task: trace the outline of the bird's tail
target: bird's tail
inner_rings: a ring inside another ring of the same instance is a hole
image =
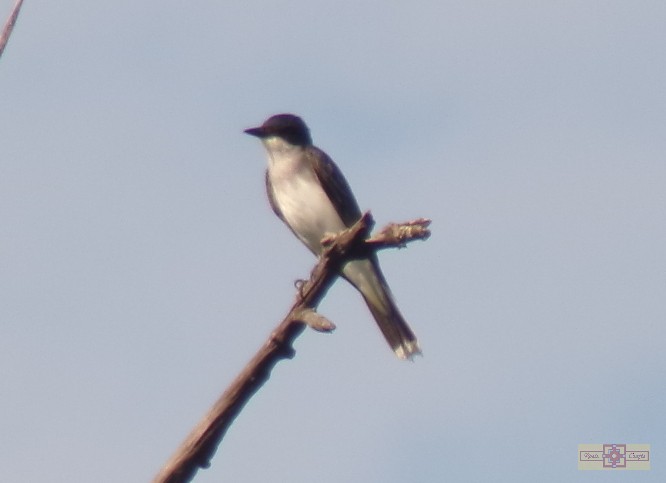
[[[387,342],[395,353],[401,359],[411,359],[416,355],[420,355],[421,351],[416,337],[391,298],[389,306],[377,305],[372,301],[364,296],[367,304]]]
[[[359,290],[367,304],[381,331],[391,348],[400,359],[411,359],[416,355],[420,355],[421,351],[416,337],[398,309],[387,283],[383,276],[376,259],[362,260],[349,262],[343,269],[344,276]]]

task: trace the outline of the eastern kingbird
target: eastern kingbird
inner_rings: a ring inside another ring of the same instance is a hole
[[[322,251],[321,241],[326,234],[338,233],[351,226],[360,219],[361,213],[356,200],[347,182],[339,169],[327,154],[313,145],[308,127],[301,118],[290,114],[279,114],[269,118],[259,127],[246,129],[245,133],[258,137],[268,152],[268,166],[265,179],[268,198],[273,211],[314,254],[319,256]],[[398,357],[402,359],[410,359],[420,351],[417,339],[399,311],[379,266],[377,256],[373,254],[366,259],[349,261],[342,267],[342,275],[361,293],[385,338]]]

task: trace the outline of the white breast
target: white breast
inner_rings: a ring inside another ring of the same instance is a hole
[[[306,163],[301,148],[297,150],[286,150],[269,151],[269,176],[273,189],[274,200],[287,223],[303,242],[315,253],[319,253],[321,248],[320,241],[327,233],[338,233],[346,228],[313,172]]]

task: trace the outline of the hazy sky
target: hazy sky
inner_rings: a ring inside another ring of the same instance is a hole
[[[345,173],[363,209],[372,209],[378,223],[432,217],[432,239],[380,255],[383,268],[401,308],[420,340],[425,356],[410,364],[394,358],[357,293],[340,280],[319,307],[339,328],[332,336],[307,331],[297,340],[295,360],[279,363],[267,385],[248,403],[198,482],[489,482],[608,482],[608,474],[576,470],[579,443],[651,443],[654,469],[622,480],[666,482],[666,155],[666,4],[662,1],[351,2],[311,1],[27,1],[0,64],[0,480],[11,482],[145,482],[152,477],[282,318],[294,298],[293,281],[308,274],[314,258],[271,213],[264,191],[265,154],[258,141],[241,132],[277,112],[295,112],[309,123],[315,143],[328,152]],[[2,22],[15,1],[0,0]]]

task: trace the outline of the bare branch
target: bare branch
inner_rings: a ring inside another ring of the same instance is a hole
[[[210,467],[210,461],[226,432],[247,402],[268,379],[273,368],[280,360],[294,358],[293,342],[303,331],[306,324],[319,331],[330,332],[335,328],[334,324],[316,313],[316,308],[337,277],[341,265],[347,260],[357,257],[359,253],[381,248],[404,246],[409,241],[428,238],[429,232],[427,228],[429,221],[422,219],[400,225],[390,225],[372,239],[367,239],[374,223],[370,213],[366,213],[354,226],[327,240],[325,250],[311,273],[310,279],[300,285],[296,299],[289,312],[264,344],[181,445],[155,478],[152,483],[181,483],[191,481],[198,469]]]
[[[3,29],[2,34],[0,37],[0,58],[8,41],[16,21],[23,2],[23,0],[17,0],[9,17]]]
[[[408,242],[416,240],[425,240],[429,238],[431,233],[428,228],[432,221],[424,218],[420,218],[399,224],[391,223],[385,227],[377,234],[365,240],[363,244],[358,244],[350,249],[354,252],[346,254],[348,259],[367,257],[370,252],[388,248],[404,248]],[[340,234],[333,234],[322,239],[323,246],[328,247],[339,238]]]

